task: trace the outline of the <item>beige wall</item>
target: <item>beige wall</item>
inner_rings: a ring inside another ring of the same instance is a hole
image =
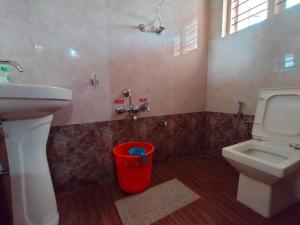
[[[152,33],[141,33],[134,27],[140,23],[146,23],[152,20],[155,13],[157,0],[133,0],[92,0],[88,1],[80,0],[38,0],[0,0],[0,59],[10,58],[20,62],[26,70],[22,75],[12,70],[14,82],[55,85],[72,89],[74,96],[71,106],[56,115],[55,124],[66,124],[113,120],[123,118],[114,113],[114,99],[119,98],[123,88],[129,87],[133,90],[135,98],[149,97],[151,112],[140,116],[149,116],[203,111],[236,112],[237,108],[236,102],[243,99],[246,103],[246,113],[254,114],[258,89],[265,87],[300,87],[300,68],[299,64],[300,54],[300,6],[294,7],[263,22],[224,38],[221,38],[222,8],[222,0],[166,0],[161,13],[164,24],[168,29],[160,36]],[[184,40],[186,30],[194,22],[198,23],[198,48],[188,52]],[[294,54],[297,66],[291,70],[284,70],[282,66],[285,54]],[[99,76],[100,84],[96,89],[89,85],[89,76],[95,73]],[[181,37],[181,54],[174,57],[174,41]],[[76,50],[75,58],[70,56],[69,48]],[[209,32],[207,32],[208,15],[209,17]]]
[[[244,100],[246,103],[246,113],[251,114],[255,113],[257,95],[260,88],[273,87],[300,87],[300,6],[296,6],[276,16],[274,16],[265,21],[221,39],[222,9],[222,0],[211,0],[209,13],[210,17],[209,40],[208,72],[207,95],[207,110],[211,111],[232,113],[237,111],[237,100]],[[295,69],[289,70],[283,69],[284,58],[286,54],[294,54],[296,65]]]
[[[162,7],[161,14],[164,24],[168,28],[161,36],[151,33],[142,33],[135,28],[137,24],[150,22],[155,15],[157,0],[50,0],[0,0],[0,58],[17,60],[24,68],[26,72],[19,74],[12,69],[13,78],[16,82],[23,83],[44,84],[65,87],[73,91],[73,101],[71,106],[56,115],[55,124],[68,124],[110,120],[122,118],[116,115],[114,109],[114,99],[118,98],[123,88],[130,87],[133,91],[134,97],[149,97],[151,112],[142,114],[144,116],[196,112],[204,110],[206,98],[207,46],[207,0],[166,0]],[[198,23],[198,48],[189,52],[182,46],[182,54],[175,57],[173,53],[174,40],[179,37],[183,38],[187,28],[194,22]],[[99,76],[100,84],[96,89],[88,84],[90,75],[95,73]],[[70,56],[69,48],[76,50],[77,54]]]

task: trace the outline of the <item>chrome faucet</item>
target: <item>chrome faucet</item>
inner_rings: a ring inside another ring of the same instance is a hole
[[[14,66],[19,72],[24,72],[24,71],[21,65],[14,61],[10,60],[0,60],[0,64],[6,64]]]
[[[133,105],[132,102],[132,94],[130,89],[125,89],[123,90],[123,94],[125,97],[129,97],[129,106],[127,109],[123,106],[118,106],[116,109],[117,114],[122,114],[127,112],[128,113],[130,118],[134,121],[137,120],[137,116],[134,114],[137,114],[139,112],[149,112],[150,110],[150,106],[149,108],[148,102],[144,103],[140,105]]]
[[[300,145],[298,144],[290,144],[289,146],[295,149],[296,150],[300,150]]]
[[[238,101],[239,108],[238,111],[238,115],[242,114],[243,112],[243,111],[245,104],[243,101]]]

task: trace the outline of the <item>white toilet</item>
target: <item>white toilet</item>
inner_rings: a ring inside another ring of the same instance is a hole
[[[223,147],[222,154],[229,162],[234,167],[240,172],[237,197],[237,200],[249,207],[264,217],[270,217],[287,207],[300,200],[300,88],[285,88],[283,89],[265,89],[260,91],[252,133],[254,139],[224,148]]]

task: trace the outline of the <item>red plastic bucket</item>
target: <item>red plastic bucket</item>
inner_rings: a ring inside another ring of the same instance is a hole
[[[137,193],[142,191],[146,189],[149,185],[151,180],[152,162],[152,158],[154,150],[154,146],[148,143],[140,142],[129,142],[123,144],[117,145],[113,150],[119,185],[122,190],[128,193]],[[144,165],[140,156],[130,156],[128,151],[132,148],[144,148],[146,152],[146,157],[147,163]]]

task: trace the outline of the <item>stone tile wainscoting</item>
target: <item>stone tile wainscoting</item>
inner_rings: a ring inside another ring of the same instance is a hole
[[[250,115],[243,115],[240,119],[237,125],[236,124],[237,118],[237,114],[222,113],[214,112],[206,112],[205,119],[205,125],[204,146],[205,152],[211,156],[217,157],[221,157],[221,151],[223,147],[232,145],[241,142],[245,141],[251,138],[252,126],[253,126],[254,116]],[[237,129],[234,131],[235,125]]]
[[[114,165],[112,153],[112,148],[119,143],[130,141],[144,141],[152,143],[156,148],[154,156],[154,164],[162,163],[175,158],[182,157],[196,153],[205,157],[209,156],[216,157],[221,157],[221,147],[249,139],[247,127],[244,122],[246,118],[253,119],[253,116],[244,116],[240,121],[234,134],[233,130],[237,116],[232,114],[207,112],[201,112],[197,113],[193,113],[163,116],[168,123],[166,127],[160,124],[160,117],[155,117],[141,118],[134,122],[127,120],[120,120],[114,121],[52,127],[50,132],[47,149],[48,160],[56,194],[60,194],[77,190],[92,185],[111,181],[115,178],[114,169]],[[0,148],[0,160],[6,168],[8,166],[3,133],[1,133]],[[9,191],[7,179],[10,177],[2,177],[0,181],[0,188],[5,190],[1,194]],[[5,198],[0,197],[0,201]]]
[[[167,116],[162,117],[169,123],[167,127],[160,125],[160,117],[155,117],[141,118],[134,122],[130,120],[122,120],[57,127],[52,128],[50,134],[47,149],[49,164],[52,175],[54,186],[57,193],[72,191],[87,186],[99,183],[111,181],[114,177],[114,164],[112,152],[113,147],[120,143],[131,141],[143,141],[152,143],[156,147],[154,155],[154,163],[161,163],[173,158],[181,157],[192,154],[203,149],[204,132],[205,122],[205,113],[192,113],[188,114],[183,114]]]

